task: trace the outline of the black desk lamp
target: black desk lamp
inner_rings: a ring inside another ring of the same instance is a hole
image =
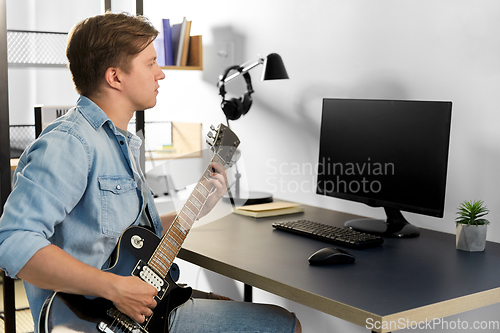
[[[252,104],[252,99],[251,95],[254,91],[252,86],[250,74],[248,72],[259,65],[264,65],[261,81],[270,80],[289,79],[281,57],[275,53],[271,53],[265,58],[260,57],[254,62],[247,62],[241,65],[229,66],[220,77],[218,83],[219,93],[222,97],[221,108],[225,114],[228,127],[230,127],[229,120],[236,120],[248,112]],[[272,194],[260,192],[254,192],[250,191],[243,199],[240,194],[240,182],[241,174],[238,172],[237,163],[235,163],[236,174],[235,175],[235,193],[234,197],[229,189],[229,198],[234,206],[235,203],[239,205],[247,205],[271,202],[273,201]],[[238,98],[225,99],[226,92],[225,88],[225,84],[241,75],[243,75],[247,86],[245,94]],[[229,75],[232,71],[233,74]]]

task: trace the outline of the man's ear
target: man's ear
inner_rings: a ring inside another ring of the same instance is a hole
[[[108,86],[112,88],[120,90],[121,88],[120,71],[118,68],[114,67],[110,67],[106,70],[104,79]]]

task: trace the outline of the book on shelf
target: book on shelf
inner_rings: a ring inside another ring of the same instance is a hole
[[[275,216],[291,214],[303,212],[304,210],[301,204],[289,202],[273,202],[269,203],[252,205],[248,205],[233,209],[233,212],[240,215],[250,216],[256,218]]]
[[[184,17],[181,23],[171,24],[171,19],[162,19],[162,27],[158,36],[154,42],[157,53],[157,61],[160,66],[181,66],[179,67],[190,66],[201,67],[202,60],[201,56],[202,52],[202,35],[190,36],[192,21],[187,21],[186,17]]]
[[[200,54],[201,56],[202,50],[202,37],[201,35],[198,35],[194,36],[190,36],[189,49],[187,61],[187,66],[202,66],[201,59]]]
[[[173,66],[174,64],[174,58],[172,46],[173,46],[172,41],[172,28],[169,19],[164,19],[162,20],[163,26],[163,30],[162,28],[163,33],[164,49],[164,66]]]
[[[172,42],[173,55],[174,65],[178,64],[177,63],[178,55],[179,44],[181,36],[182,23],[171,24]]]
[[[165,65],[165,60],[164,49],[165,51],[164,44],[164,36],[163,29],[159,29],[158,32],[159,30],[158,36],[154,39],[153,44],[157,54],[157,59],[156,61],[160,67],[166,66]]]
[[[181,62],[186,30],[187,22],[188,22],[184,16],[182,23],[172,24],[172,40],[174,56],[174,66],[181,66]]]
[[[184,28],[184,39],[182,44],[182,48],[180,66],[186,66],[187,64],[188,55],[190,43],[190,35],[191,25],[192,21],[186,21],[186,24]]]
[[[157,37],[153,42],[153,44],[157,54],[157,62],[160,67],[166,66],[165,64],[164,49],[164,45],[163,38],[161,38]]]

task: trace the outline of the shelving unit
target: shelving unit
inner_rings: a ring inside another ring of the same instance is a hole
[[[199,38],[199,46],[197,51],[191,52],[188,58],[188,62],[189,66],[167,66],[161,68],[167,70],[203,70],[203,55],[202,38]],[[145,118],[144,111],[136,111],[136,133],[145,133]],[[144,15],[144,0],[136,0],[136,15]],[[140,159],[140,165],[143,170],[145,170],[145,160],[146,162],[144,146],[141,146]],[[111,10],[111,0],[104,0],[105,9],[106,11]]]
[[[10,155],[9,120],[8,85],[8,66],[27,66],[62,67],[66,65],[65,57],[53,60],[48,60],[43,56],[48,53],[53,58],[53,49],[60,49],[61,41],[65,42],[68,33],[29,31],[6,31],[6,0],[0,0],[0,158],[0,179],[0,215],[3,211],[3,206],[11,190],[11,182],[10,177],[11,167],[9,159]],[[4,303],[3,318],[0,322],[0,332],[3,328],[5,333],[16,333],[16,316],[14,280],[4,276],[0,270],[0,276],[4,278],[0,288],[4,291],[0,301]],[[200,37],[199,48],[193,51],[188,60],[188,66],[177,67],[173,66],[163,67],[164,70],[203,70],[203,51]],[[136,114],[136,131],[144,130],[144,112],[139,110]],[[136,0],[136,14],[143,15],[143,0]],[[11,43],[16,43],[16,51],[8,55],[7,40],[9,36]],[[111,0],[104,0],[105,11],[111,9]],[[46,47],[47,53],[41,51],[35,47]],[[39,40],[47,37],[49,42]],[[34,46],[33,39],[38,40]],[[145,164],[141,163],[143,170]],[[57,50],[56,54],[61,53]]]
[[[203,70],[203,57],[202,36],[200,35],[196,36],[191,36],[191,41],[189,49],[188,59],[187,62],[187,66],[165,66],[160,68],[167,70]]]

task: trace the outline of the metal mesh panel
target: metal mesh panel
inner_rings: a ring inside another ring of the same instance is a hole
[[[67,33],[42,32],[10,30],[7,34],[8,64],[14,64],[37,65],[58,65],[63,66],[67,64],[66,51]]]
[[[35,140],[35,125],[12,125],[8,128],[10,128],[10,146],[11,158],[19,158],[24,150],[31,142]]]

